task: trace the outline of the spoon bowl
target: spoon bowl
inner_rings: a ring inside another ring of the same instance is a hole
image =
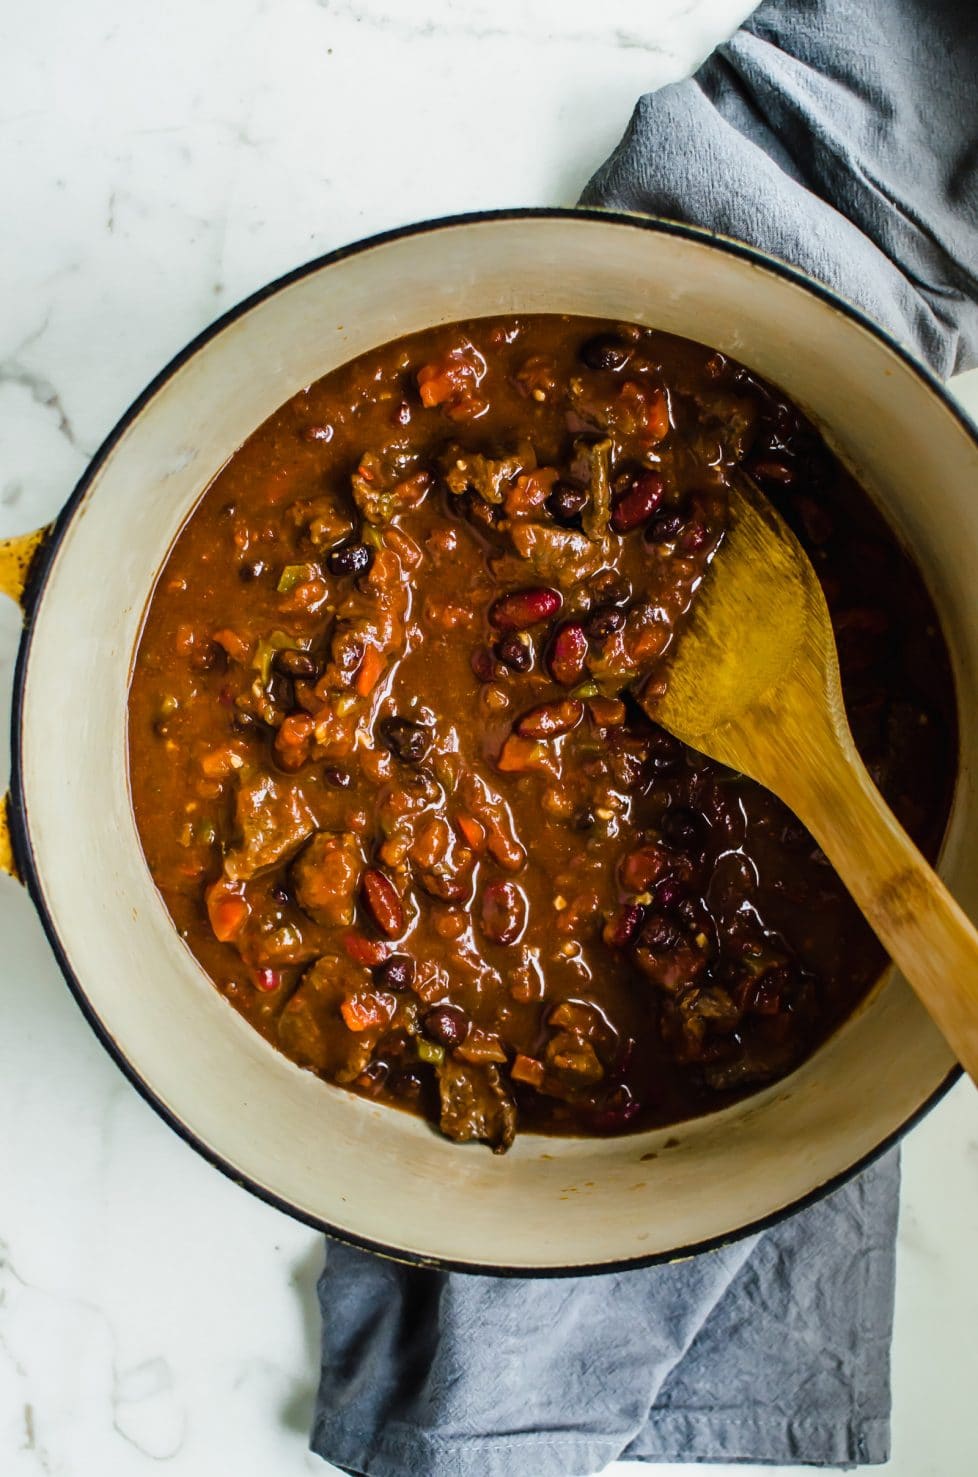
[[[916,991],[972,1080],[978,1081],[978,933],[890,811],[858,754],[846,719],[835,642],[827,604],[816,575],[797,538],[749,477],[738,473],[732,487],[728,527],[678,641],[664,682],[647,686],[641,701],[654,719],[686,744],[761,783],[787,803],[820,844],[882,943]]]

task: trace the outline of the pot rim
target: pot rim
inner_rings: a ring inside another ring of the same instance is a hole
[[[69,959],[46,904],[29,829],[22,768],[22,719],[34,618],[42,601],[57,551],[90,486],[126,432],[162,387],[205,345],[248,312],[283,289],[324,268],[378,246],[438,230],[509,220],[545,219],[586,220],[647,230],[703,244],[748,262],[798,285],[881,341],[939,399],[978,446],[978,428],[932,370],[864,312],[831,289],[787,263],[748,244],[704,228],[656,216],[587,207],[514,207],[462,213],[391,228],[327,252],[270,281],[220,315],[175,354],[131,403],[102,442],[56,518],[35,557],[23,595],[24,623],[15,664],[11,716],[11,759],[8,819],[15,862],[70,992],[94,1034],[134,1088],[174,1132],[222,1174],[269,1205],[333,1239],[401,1263],[475,1275],[555,1278],[627,1271],[684,1260],[765,1231],[832,1194],[890,1150],[937,1105],[964,1072],[957,1063],[929,1097],[904,1122],[858,1161],[777,1211],[727,1233],[672,1250],[611,1261],[533,1268],[476,1263],[406,1251],[342,1230],[302,1209],[242,1172],[203,1140],[152,1091],[95,1011]]]

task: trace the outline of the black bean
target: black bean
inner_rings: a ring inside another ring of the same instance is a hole
[[[274,900],[284,905],[291,903],[292,899],[291,894],[285,886],[279,883],[275,885],[271,888],[271,895]]]
[[[590,616],[585,625],[585,631],[588,638],[594,641],[603,641],[620,630],[625,625],[626,617],[624,612],[618,607],[611,605],[605,605],[597,608]]]
[[[413,958],[404,954],[393,954],[373,969],[373,979],[378,986],[395,991],[403,991],[411,988],[415,978],[416,966]]]
[[[227,670],[228,660],[226,652],[216,642],[210,642],[193,652],[189,660],[190,667],[197,672],[223,671]]]
[[[237,573],[242,581],[247,583],[252,582],[259,578],[266,568],[266,564],[260,560],[255,560],[241,564]]]
[[[632,587],[627,579],[609,570],[595,576],[590,586],[590,593],[596,605],[626,605],[632,597]]]
[[[235,709],[231,719],[231,725],[239,733],[249,733],[262,726],[261,721],[255,714],[246,709]]]
[[[520,673],[529,671],[533,663],[533,650],[530,644],[519,639],[518,635],[511,633],[500,639],[493,648],[494,653],[498,660],[511,670]]]
[[[608,334],[599,334],[587,340],[580,349],[580,356],[585,365],[592,370],[620,370],[628,361],[633,351],[618,335]]]
[[[307,652],[285,648],[276,652],[271,663],[275,671],[289,677],[314,678],[320,674],[321,668],[320,663]]]
[[[422,1026],[425,1034],[430,1039],[448,1048],[453,1048],[462,1044],[468,1034],[470,1024],[465,1012],[459,1007],[447,1002],[431,1008],[423,1017]]]
[[[416,1098],[421,1092],[424,1084],[420,1070],[416,1068],[398,1070],[390,1075],[389,1082],[389,1088],[394,1095],[400,1098],[407,1099]]]
[[[663,775],[674,771],[680,764],[682,757],[682,746],[673,736],[660,729],[651,735],[648,741],[648,761],[655,775]]]
[[[655,515],[646,530],[645,535],[646,540],[653,544],[672,542],[683,529],[685,521],[681,514],[673,510],[663,510]]]
[[[294,685],[290,678],[277,671],[273,671],[266,684],[265,690],[270,702],[280,709],[291,710],[295,704]]]
[[[672,807],[664,816],[661,823],[661,834],[668,845],[689,853],[701,852],[705,846],[708,830],[708,824],[703,816],[685,807]]]
[[[555,521],[564,524],[570,523],[580,515],[589,502],[589,496],[586,490],[568,482],[557,481],[547,498],[545,506]]]
[[[422,725],[400,717],[395,716],[382,719],[379,725],[380,736],[386,747],[398,758],[404,762],[413,764],[421,762],[426,756],[431,740],[430,732]]]
[[[330,572],[336,576],[364,574],[369,568],[373,558],[373,550],[365,543],[352,543],[333,550],[327,555],[327,562]]]
[[[323,770],[323,780],[333,788],[344,789],[349,788],[352,782],[352,777],[348,771],[335,767],[328,767]]]

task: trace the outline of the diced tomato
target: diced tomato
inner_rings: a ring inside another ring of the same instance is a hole
[[[209,918],[213,932],[218,941],[224,943],[233,943],[240,934],[250,914],[250,906],[240,891],[221,877],[206,890],[205,899]]]
[[[370,992],[358,992],[342,1002],[340,1011],[347,1028],[353,1032],[360,1032],[373,1028],[384,1027],[389,1021],[393,1013],[391,997]]]
[[[619,875],[622,885],[630,892],[641,893],[661,877],[667,865],[667,858],[662,849],[654,845],[647,845],[636,850],[622,859]]]
[[[250,652],[250,643],[230,628],[223,628],[213,633],[213,641],[224,649],[229,658],[240,663],[246,662]]]
[[[380,963],[387,957],[388,948],[385,943],[369,939],[359,932],[352,931],[345,934],[342,939],[342,944],[347,954],[354,962],[371,968]]]

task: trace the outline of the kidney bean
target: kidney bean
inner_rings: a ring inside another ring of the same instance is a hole
[[[584,627],[577,621],[565,623],[558,629],[553,639],[547,658],[547,665],[555,681],[566,687],[572,687],[582,679],[588,648]]]
[[[655,902],[658,907],[666,911],[675,907],[680,903],[684,895],[683,885],[674,877],[666,877],[656,884],[654,891]]]
[[[647,914],[641,927],[640,940],[642,946],[653,952],[666,952],[676,949],[682,941],[681,932],[675,921],[665,914],[655,912]]]
[[[430,731],[423,725],[404,718],[394,716],[382,719],[379,725],[379,732],[383,743],[394,755],[405,763],[414,764],[420,763],[426,756],[431,743]]]
[[[645,915],[645,909],[639,904],[627,904],[622,907],[617,915],[606,923],[602,932],[603,941],[611,948],[622,948],[629,944],[639,931]]]
[[[796,479],[796,474],[793,468],[786,462],[772,458],[755,459],[749,463],[746,470],[759,481],[765,484],[780,486],[790,486]]]
[[[562,597],[558,591],[548,587],[529,587],[500,596],[489,608],[489,621],[497,629],[503,631],[523,630],[550,619],[555,615],[562,605]]]
[[[653,471],[643,471],[636,475],[630,488],[617,499],[612,508],[610,523],[612,530],[618,533],[626,533],[646,523],[658,509],[664,495],[664,486],[660,475]]]
[[[617,371],[623,368],[630,358],[632,353],[630,346],[615,334],[598,334],[587,340],[580,349],[580,356],[584,364],[589,368],[596,371]]]
[[[498,674],[496,661],[492,653],[486,645],[480,645],[473,649],[470,658],[470,666],[477,679],[483,683],[489,683],[495,680]]]
[[[559,524],[570,524],[583,512],[589,501],[589,495],[586,490],[569,482],[557,481],[545,502],[546,509]]]
[[[519,635],[514,632],[502,637],[493,648],[496,658],[512,671],[523,673],[529,671],[533,664],[533,650],[528,641],[521,640]]]
[[[426,1012],[422,1020],[422,1028],[428,1038],[450,1049],[460,1046],[465,1040],[470,1030],[470,1021],[464,1010],[448,1001],[434,1006]]]
[[[580,722],[583,715],[583,704],[580,700],[569,698],[539,705],[531,709],[520,718],[515,726],[517,734],[521,737],[540,740],[555,738],[571,730]]]
[[[389,990],[400,991],[410,989],[415,979],[416,967],[414,959],[407,954],[393,954],[373,969],[373,978],[377,985]]]
[[[388,938],[397,938],[404,930],[404,912],[402,902],[391,880],[380,869],[369,869],[363,874],[362,887],[364,901],[371,916],[378,927]]]
[[[505,881],[495,881],[488,883],[482,894],[480,924],[483,934],[490,942],[501,945],[513,944],[522,933],[526,923],[527,905],[523,894],[513,883]]]
[[[633,1095],[624,1083],[611,1094],[602,1108],[596,1111],[591,1121],[596,1132],[616,1133],[626,1128],[641,1110],[641,1104]]]
[[[373,559],[373,550],[365,543],[352,543],[333,550],[327,555],[327,563],[329,570],[334,576],[361,575],[369,569]]]

